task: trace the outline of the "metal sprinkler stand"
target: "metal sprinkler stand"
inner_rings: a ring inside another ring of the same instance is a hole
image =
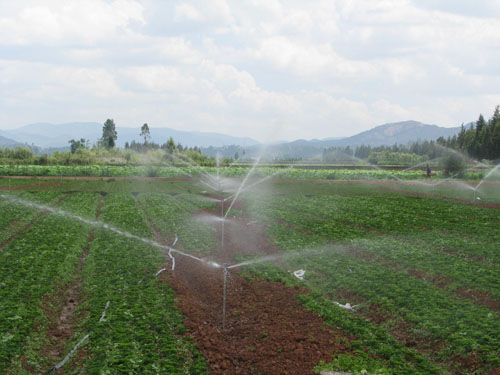
[[[223,267],[223,273],[224,277],[223,282],[223,298],[222,317],[222,329],[225,330],[226,326],[226,294],[227,284],[228,264],[224,264]]]
[[[221,217],[222,221],[221,236],[221,248],[223,251],[224,245],[224,232],[225,226],[224,209],[224,200],[222,200]]]

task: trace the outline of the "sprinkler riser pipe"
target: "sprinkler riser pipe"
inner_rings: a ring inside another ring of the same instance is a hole
[[[226,297],[227,283],[228,265],[224,263],[223,275],[224,273],[223,286],[223,297],[222,316],[222,329],[225,330],[226,328]]]
[[[221,231],[221,250],[223,250],[224,246],[224,231],[225,227],[224,210],[224,200],[222,200],[221,209],[222,226]]]

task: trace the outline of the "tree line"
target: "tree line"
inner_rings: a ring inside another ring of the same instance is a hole
[[[352,148],[350,146],[344,147],[333,147],[324,149],[322,157],[323,162],[346,162],[355,163],[361,161],[367,161],[372,164],[385,165],[411,165],[444,157],[452,154],[449,149],[458,151],[464,155],[479,160],[500,160],[500,106],[496,106],[493,114],[487,122],[482,113],[476,122],[467,127],[462,124],[460,132],[456,135],[447,138],[441,137],[434,141],[417,141],[407,145],[397,144],[390,146],[374,146],[363,145]]]
[[[440,145],[457,150],[467,154],[472,157],[479,160],[485,159],[490,160],[496,160],[500,159],[500,107],[497,105],[492,116],[487,122],[482,114],[480,114],[478,120],[467,128],[462,124],[459,134],[446,138],[440,137],[437,141]]]
[[[172,155],[176,151],[182,152],[187,151],[193,151],[201,154],[201,149],[197,147],[185,147],[179,143],[176,144],[172,136],[164,144],[159,144],[151,141],[151,136],[149,127],[147,123],[144,123],[141,127],[140,137],[144,137],[144,142],[137,142],[134,140],[131,142],[126,142],[123,148],[135,151],[140,153],[144,153],[151,150],[163,150]],[[113,119],[107,119],[103,125],[102,136],[98,141],[97,147],[103,147],[109,150],[115,147],[118,135],[116,130],[116,126]],[[83,138],[79,140],[73,139],[69,140],[71,153],[75,153],[80,149],[89,149],[90,142]]]
[[[331,147],[323,150],[322,161],[332,163],[338,162],[355,164],[362,161],[377,165],[412,165],[439,158],[444,155],[445,149],[435,141],[425,141],[418,141],[407,145],[397,144],[390,146],[385,145],[379,146],[362,145],[351,148],[350,146],[342,147]]]

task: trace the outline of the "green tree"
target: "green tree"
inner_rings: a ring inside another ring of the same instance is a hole
[[[462,178],[466,167],[466,162],[463,156],[456,152],[449,152],[441,161],[442,166],[445,177],[455,177]]]
[[[117,139],[117,134],[115,124],[113,119],[107,119],[103,127],[103,132],[101,140],[102,144],[106,149],[110,149],[114,147],[115,146],[115,142]]]
[[[143,137],[144,137],[144,144],[146,145],[150,139],[151,138],[150,133],[149,127],[147,123],[144,123],[141,128],[141,131],[140,136]]]
[[[165,147],[166,151],[170,154],[174,154],[173,153],[176,149],[176,145],[174,140],[171,136],[167,142],[166,141]]]
[[[72,139],[67,142],[70,143],[70,149],[72,154],[74,154],[76,153],[78,149],[84,148],[88,148],[87,145],[88,143],[86,139],[82,138],[80,140],[76,140]]]

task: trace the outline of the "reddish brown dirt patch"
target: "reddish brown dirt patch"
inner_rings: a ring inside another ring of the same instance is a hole
[[[462,287],[455,292],[455,295],[462,298],[470,299],[476,304],[483,306],[495,311],[500,312],[500,301],[492,296],[490,293],[477,290],[471,289],[464,287]]]
[[[371,262],[379,262],[378,258],[374,255],[366,252],[361,251],[355,248],[349,248],[348,251],[349,254],[354,256],[354,257],[365,260]]]
[[[435,286],[439,288],[445,288],[452,284],[453,284],[454,281],[447,278],[441,275],[435,275],[429,274],[423,270],[409,269],[408,274],[416,278],[421,279],[427,281],[431,283]]]
[[[489,208],[500,209],[500,204],[496,203],[487,203],[458,198],[454,197],[450,197],[437,194],[426,193],[422,193],[409,191],[402,189],[397,189],[390,187],[384,186],[375,187],[379,190],[382,190],[400,193],[412,196],[419,197],[426,197],[435,198],[446,199],[458,202],[465,204]]]
[[[473,260],[480,263],[486,263],[486,261],[484,258],[476,256],[466,254],[462,254],[454,250],[450,249],[442,249],[441,252],[458,257],[469,259]]]
[[[221,268],[208,267],[192,259],[177,255],[175,271],[159,274],[162,280],[172,285],[179,299],[177,305],[185,317],[185,324],[207,361],[212,374],[309,374],[321,360],[328,361],[333,353],[341,353],[347,351],[344,343],[350,337],[325,325],[323,319],[316,314],[305,309],[295,299],[296,294],[306,292],[298,288],[289,288],[280,283],[261,281],[251,281],[239,275],[236,270],[230,270],[228,276],[226,316],[226,330],[222,329],[223,272]],[[235,255],[246,254],[254,254],[267,255],[277,253],[277,249],[269,243],[263,233],[265,227],[244,216],[229,217],[224,226],[225,236],[224,246],[219,242],[217,254],[213,257],[220,263],[233,263]],[[150,223],[158,241],[164,243],[170,240],[172,236],[162,239],[154,226]],[[214,211],[204,211],[203,214],[220,215],[221,207]],[[218,224],[217,239],[221,238],[222,225]],[[243,206],[240,202],[236,207],[244,212]]]
[[[467,372],[464,372],[469,374],[484,373],[483,364],[481,360],[481,355],[476,352],[471,352],[470,354],[462,356],[454,356],[449,363],[452,373],[459,375],[463,374],[465,369]]]
[[[61,183],[57,182],[41,182],[43,183],[39,183],[27,185],[22,185],[10,187],[4,187],[0,188],[0,191],[8,191],[21,190],[28,189],[36,187],[38,187],[46,185],[57,185]]]
[[[346,348],[342,340],[346,339],[346,335],[327,326],[318,315],[305,309],[295,300],[295,296],[303,290],[288,288],[281,283],[261,281],[249,281],[234,272],[230,272],[227,293],[227,312],[226,330],[222,330],[222,292],[223,278],[221,269],[208,268],[193,260],[179,257],[176,261],[176,268],[173,274],[163,276],[174,288],[179,299],[178,306],[185,316],[185,324],[197,344],[198,348],[204,355],[212,374],[308,374],[321,360],[328,361],[332,354],[345,352]]]

